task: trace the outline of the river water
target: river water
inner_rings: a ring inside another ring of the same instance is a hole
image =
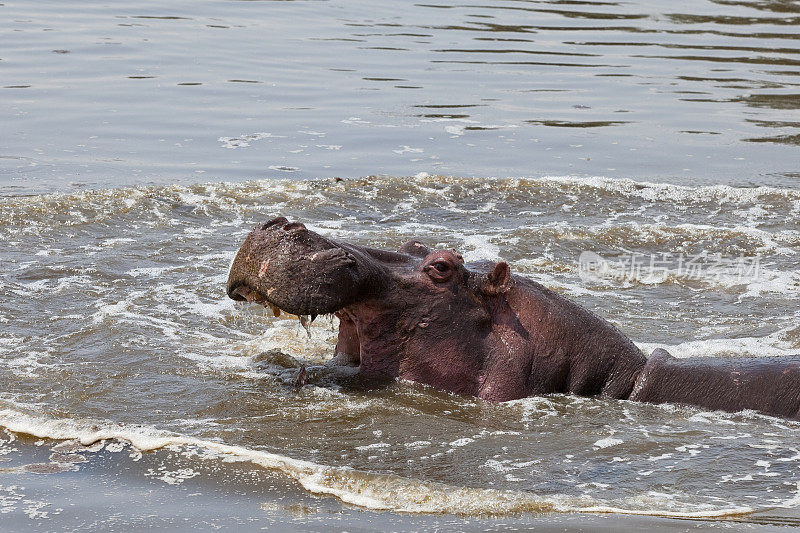
[[[246,490],[271,501],[252,516],[251,528],[278,518],[310,527],[371,528],[357,509],[437,514],[427,526],[463,528],[453,517],[513,517],[517,526],[566,512],[629,513],[710,520],[755,517],[770,525],[800,524],[800,424],[748,412],[735,414],[558,395],[495,404],[406,383],[370,390],[351,390],[320,376],[298,391],[293,384],[300,365],[320,365],[332,355],[337,324],[318,319],[307,332],[296,322],[226,298],[223,287],[236,249],[252,226],[280,213],[330,237],[390,249],[410,239],[461,251],[467,261],[506,259],[516,273],[531,277],[610,320],[647,352],[662,346],[677,356],[789,355],[800,352],[798,246],[800,242],[800,4],[785,1],[585,2],[499,0],[463,3],[218,1],[97,3],[7,2],[0,6],[0,196],[0,425],[6,428],[0,450],[8,465],[0,473],[0,522],[59,529],[87,523],[68,515],[77,498],[34,491],[42,476],[75,480],[77,490],[88,490],[89,471],[124,449],[119,465],[175,500],[199,493],[186,488],[201,478],[234,502],[238,493],[227,484],[245,466],[255,472]],[[385,527],[420,529],[422,524],[381,517]],[[323,496],[317,513],[304,495]],[[112,515],[98,517],[95,526],[114,526]],[[142,516],[141,527],[163,524]]]

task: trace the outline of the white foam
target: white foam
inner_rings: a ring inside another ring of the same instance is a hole
[[[611,437],[607,437],[602,439],[597,440],[592,446],[602,449],[618,445],[624,443],[624,440],[618,439]]]
[[[359,451],[370,451],[387,448],[391,447],[391,444],[384,442],[379,442],[371,444],[367,445],[357,446],[354,448]]]
[[[636,343],[647,355],[657,348],[665,349],[672,355],[679,358],[696,357],[719,357],[742,356],[762,357],[771,356],[792,356],[797,354],[797,348],[783,338],[788,330],[784,329],[762,337],[747,337],[697,340],[689,341],[674,345],[655,343]]]
[[[191,352],[181,351],[177,355],[182,358],[195,362],[201,370],[250,371],[252,368],[253,361],[251,357],[244,356],[206,355]],[[263,379],[267,375],[256,373],[257,377]]]
[[[139,267],[128,270],[127,274],[133,277],[137,277],[146,276],[150,278],[161,278],[165,273],[179,270],[183,267],[171,266],[166,267]]]
[[[800,200],[800,191],[765,186],[755,187],[736,187],[725,185],[702,186],[696,187],[679,185],[667,183],[656,183],[644,181],[636,181],[623,178],[564,176],[548,176],[530,180],[548,183],[568,185],[577,188],[594,188],[619,193],[626,196],[637,197],[651,201],[675,201],[680,202],[713,201],[719,203],[731,203],[735,204],[754,203],[760,200],[763,196],[770,195],[780,196],[792,200]]]
[[[779,507],[790,508],[795,508],[800,507],[800,480],[796,484],[797,489],[794,494],[794,496],[783,501],[775,505]]]
[[[136,240],[131,238],[109,238],[102,241],[101,246],[106,247],[113,247],[119,244],[126,244],[136,242]]]
[[[759,298],[768,293],[784,295],[785,296],[800,297],[800,273],[795,271],[774,271],[761,269],[759,276],[750,281],[746,285],[746,290],[739,296],[738,301],[741,301],[746,298]]]
[[[464,248],[463,257],[466,262],[485,260],[495,261],[499,260],[500,250],[499,246],[494,244],[489,241],[489,237],[484,235],[470,235],[463,238]]]
[[[152,477],[171,485],[179,485],[187,480],[200,475],[200,472],[197,471],[190,468],[183,468],[175,470],[170,470],[164,466],[160,466],[157,470],[149,469],[145,472],[145,476]]]
[[[26,350],[23,355],[16,357],[4,358],[3,364],[14,373],[18,375],[24,376],[29,378],[38,377],[38,369],[45,368],[53,368],[53,366],[40,362],[44,358],[49,357],[49,354],[40,351]]]
[[[26,413],[10,407],[0,408],[0,424],[10,431],[57,440],[74,440],[86,446],[102,440],[126,441],[142,452],[168,447],[201,459],[251,463],[284,473],[312,493],[332,495],[347,503],[371,509],[418,513],[448,513],[466,515],[504,514],[526,512],[536,513],[549,511],[614,513],[682,517],[719,517],[752,512],[750,507],[715,507],[705,504],[675,510],[675,501],[667,501],[667,508],[663,508],[664,499],[642,496],[644,505],[634,499],[630,500],[631,508],[613,506],[594,501],[586,495],[577,498],[561,495],[541,497],[531,492],[460,487],[436,482],[415,480],[392,474],[374,474],[345,468],[322,465],[263,451],[171,433],[144,426],[134,426],[95,420],[54,419]],[[168,483],[178,483],[195,475],[194,470],[172,471],[166,469],[151,473]],[[197,453],[192,449],[201,449],[203,453]]]
[[[250,146],[250,143],[256,141],[268,138],[282,138],[286,136],[277,135],[267,132],[255,132],[257,133],[244,134],[234,137],[219,137],[218,140],[224,148],[233,149],[241,148]]]
[[[43,510],[50,507],[51,503],[34,499],[24,493],[25,488],[18,485],[0,485],[0,514],[5,514],[13,512],[19,509],[32,520],[43,520],[51,518],[50,514],[57,515],[61,513],[64,509],[58,508]]]
[[[398,149],[392,150],[395,154],[401,155],[407,153],[424,153],[424,150],[420,148],[413,148],[407,145],[403,145]]]

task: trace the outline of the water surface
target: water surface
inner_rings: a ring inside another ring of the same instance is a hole
[[[394,248],[411,238],[462,251],[467,261],[506,258],[516,272],[534,278],[611,320],[646,351],[663,346],[678,356],[787,355],[798,350],[797,309],[800,285],[796,268],[800,192],[778,188],[682,187],[619,180],[547,179],[480,180],[420,176],[410,179],[278,181],[118,189],[2,200],[2,248],[3,400],[0,422],[10,429],[49,438],[124,439],[145,450],[173,445],[187,453],[246,461],[282,472],[309,490],[369,508],[476,515],[565,511],[610,511],[708,518],[777,508],[797,510],[800,479],[799,424],[750,413],[722,414],[697,409],[558,395],[500,403],[460,397],[405,382],[371,390],[344,388],[323,376],[297,391],[294,383],[300,364],[317,365],[330,358],[337,324],[318,319],[307,334],[298,322],[224,297],[224,282],[237,246],[252,226],[277,212],[305,221],[313,230],[363,245]],[[656,254],[665,249],[693,254],[702,249],[713,255],[761,254],[758,274],[722,276],[709,268],[653,276],[651,272],[587,279],[576,258],[588,248],[616,261],[626,248]]]
[[[0,6],[0,96],[0,117],[5,127],[0,152],[3,190],[31,192],[68,188],[73,184],[106,185],[234,180],[269,177],[311,178],[381,174],[400,176],[424,172],[463,176],[601,175],[685,184],[794,185],[798,176],[800,121],[800,8],[796,2],[772,1],[573,2],[500,0],[495,2],[198,1],[101,3],[15,0]]]

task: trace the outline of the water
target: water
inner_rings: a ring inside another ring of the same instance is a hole
[[[122,3],[5,2],[1,9],[0,115],[5,131],[0,149],[5,193],[50,191],[81,183],[95,186],[231,180],[288,176],[295,178],[352,177],[373,174],[401,176],[424,172],[463,176],[602,175],[686,184],[795,185],[798,175],[797,155],[800,97],[800,6],[786,1],[588,2],[513,1],[448,3],[370,2],[177,1],[168,3],[141,1]]]
[[[420,176],[412,179],[377,178],[340,181],[276,181],[106,190],[3,200],[2,235],[3,401],[0,421],[10,429],[49,438],[77,438],[88,444],[102,438],[122,438],[145,450],[172,444],[215,457],[231,456],[282,471],[308,489],[370,508],[470,514],[612,509],[630,512],[704,516],[797,505],[800,464],[796,423],[756,415],[708,413],[694,409],[555,395],[498,404],[452,395],[405,383],[368,391],[343,389],[324,378],[298,391],[293,385],[299,363],[277,355],[276,350],[313,366],[331,357],[336,325],[316,320],[309,339],[297,321],[275,317],[258,306],[237,304],[223,296],[227,267],[248,229],[277,211],[306,221],[311,228],[364,245],[395,247],[413,237],[461,250],[467,259],[506,257],[518,272],[539,280],[610,319],[647,350],[663,345],[679,356],[782,355],[798,349],[796,301],[800,292],[793,261],[800,193],[784,189],[678,188],[616,180],[551,179],[479,180]],[[575,257],[589,245],[601,253],[628,245],[644,252],[701,248],[729,255],[745,249],[763,253],[763,271],[758,278],[729,281],[711,275],[672,277],[661,283],[640,279],[583,281]],[[772,206],[754,216],[754,206]]]
[[[731,414],[559,395],[493,404],[403,382],[372,390],[347,389],[312,372],[311,386],[293,387],[299,364],[318,365],[331,356],[337,324],[317,320],[309,338],[299,324],[253,305],[234,303],[223,294],[228,266],[249,228],[277,214],[300,220],[319,233],[363,245],[393,249],[411,238],[461,251],[467,260],[498,260],[608,318],[647,352],[659,346],[684,356],[786,355],[800,352],[798,255],[800,214],[798,160],[798,5],[785,2],[619,3],[499,2],[491,5],[236,1],[111,4],[10,3],[0,6],[0,111],[5,128],[0,153],[0,423],[6,430],[0,452],[9,465],[0,475],[0,504],[25,524],[58,524],[56,497],[32,496],[17,486],[47,476],[84,486],[106,463],[133,473],[122,486],[152,483],[167,500],[198,480],[256,516],[303,517],[320,527],[373,527],[348,508],[445,514],[441,522],[407,522],[374,514],[386,528],[463,527],[454,517],[513,517],[517,526],[567,511],[610,512],[711,519],[753,512],[769,525],[800,522],[799,423],[748,413]],[[235,464],[253,474],[245,486],[271,503],[261,509],[239,493]],[[587,250],[605,257],[609,270],[597,276],[582,270],[578,258]],[[84,443],[88,466],[56,448],[64,441]],[[329,495],[315,504],[307,494]]]

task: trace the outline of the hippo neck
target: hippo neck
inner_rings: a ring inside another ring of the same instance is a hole
[[[514,277],[514,287],[506,294],[507,305],[522,327],[505,336],[505,343],[519,334],[527,335],[528,339],[520,339],[521,344],[527,346],[529,351],[525,396],[553,393],[571,393],[584,396],[602,395],[618,399],[628,399],[636,380],[646,364],[646,357],[633,343],[610,323],[532,280]]]

